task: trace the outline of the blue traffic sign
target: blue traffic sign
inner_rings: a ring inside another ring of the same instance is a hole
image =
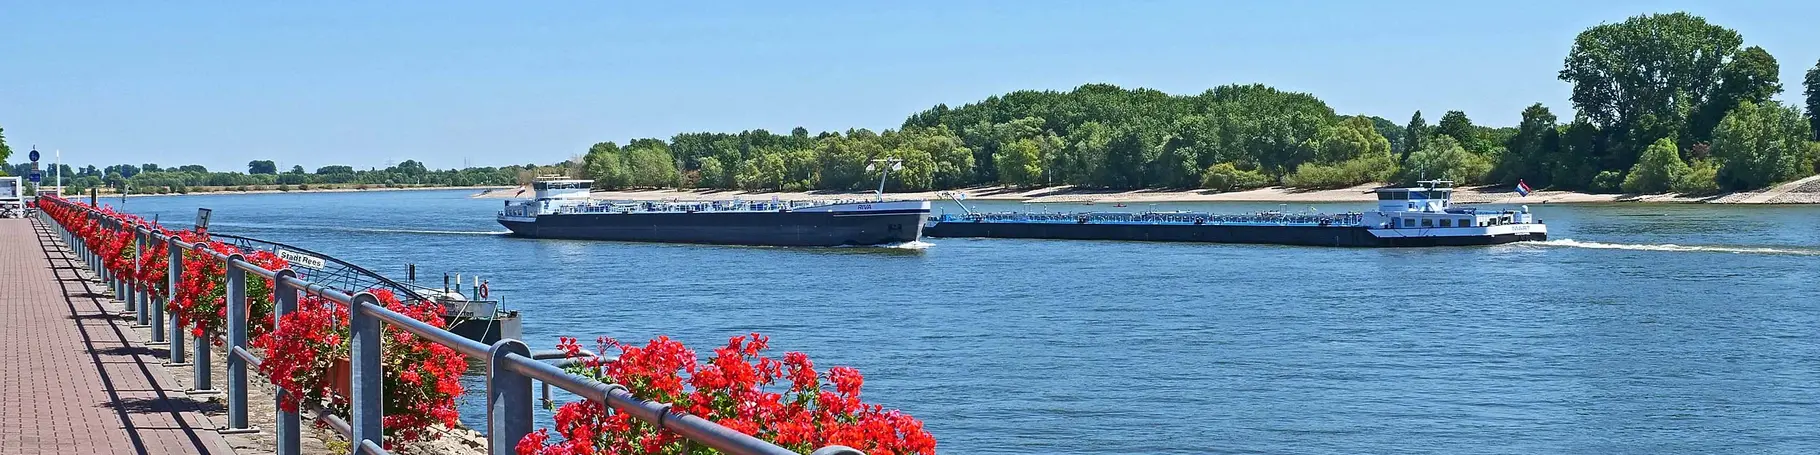
[[[32,149],[29,154],[29,160],[34,162],[39,161],[40,157],[41,157],[40,153],[36,150]]]
[[[29,181],[35,184],[41,182],[41,172],[37,170],[34,170],[29,173]]]

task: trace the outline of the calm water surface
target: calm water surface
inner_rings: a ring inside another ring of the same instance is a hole
[[[1074,241],[929,239],[926,249],[786,249],[518,239],[504,236],[492,219],[501,201],[468,199],[465,191],[134,197],[125,209],[185,225],[199,206],[213,208],[215,230],[298,244],[401,277],[408,262],[433,276],[445,271],[483,275],[524,317],[526,337],[534,347],[551,347],[558,336],[639,340],[668,334],[703,352],[739,333],[770,334],[774,349],[807,351],[819,366],[852,365],[866,374],[865,396],[923,418],[947,454],[1272,453],[1820,453],[1820,207],[1728,207],[1685,205],[1532,205],[1557,241],[1492,247],[1371,249]],[[1276,204],[1138,204],[1128,209],[1191,209],[1230,212],[1278,208]],[[472,426],[484,417],[478,394],[463,405]],[[1322,211],[1361,210],[1366,204],[1320,204]],[[987,209],[1022,209],[1015,204],[983,203]]]

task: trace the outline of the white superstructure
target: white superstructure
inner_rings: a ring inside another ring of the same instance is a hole
[[[1378,211],[1362,213],[1361,223],[1379,237],[1474,236],[1525,234],[1546,235],[1546,226],[1530,214],[1527,205],[1518,210],[1484,211],[1475,208],[1458,208],[1451,205],[1452,181],[1432,180],[1419,182],[1420,187],[1389,187],[1374,190],[1378,198]]]

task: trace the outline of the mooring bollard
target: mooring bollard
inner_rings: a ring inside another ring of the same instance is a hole
[[[381,395],[382,377],[381,365],[382,321],[376,316],[368,313],[367,305],[377,306],[377,299],[369,292],[360,292],[350,300],[351,358],[351,412],[352,442],[371,441],[375,443],[383,443],[382,434],[383,399]]]
[[[282,388],[278,388],[274,405],[279,411],[275,424],[276,442],[276,455],[300,455],[300,416],[295,412],[285,412],[283,403],[288,399],[288,393]],[[274,331],[281,327],[283,317],[296,310],[298,292],[287,280],[294,279],[297,274],[289,269],[277,271],[277,276],[274,280],[274,298],[275,302],[274,321]]]
[[[226,260],[226,280],[227,330],[228,430],[248,430],[247,417],[247,381],[246,360],[235,351],[246,349],[247,319],[246,272],[239,263],[245,259],[239,254],[232,254]]]
[[[533,430],[533,386],[531,378],[506,367],[504,359],[512,353],[530,359],[530,351],[527,345],[517,339],[503,339],[493,344],[490,350],[487,367],[488,433],[489,453],[493,455],[511,455],[515,453],[516,443]]]

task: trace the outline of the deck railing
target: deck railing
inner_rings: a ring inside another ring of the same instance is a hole
[[[671,411],[670,405],[634,397],[625,387],[571,374],[558,366],[538,360],[523,341],[508,338],[487,346],[382,307],[370,292],[350,294],[297,278],[292,270],[265,270],[237,254],[229,255],[203,248],[197,251],[226,264],[227,336],[227,426],[222,433],[259,432],[247,422],[248,367],[258,368],[264,358],[247,349],[247,273],[274,280],[275,325],[296,308],[299,291],[347,306],[350,310],[351,346],[350,419],[346,421],[317,409],[312,417],[349,438],[352,453],[388,454],[382,447],[381,328],[386,323],[485,363],[486,375],[487,442],[491,455],[512,455],[519,440],[533,431],[533,380],[553,386],[678,434],[691,443],[736,455],[782,455],[794,452],[696,416]],[[46,224],[55,228],[62,239],[135,315],[136,326],[152,329],[152,344],[169,344],[169,365],[185,365],[186,355],[194,369],[193,393],[218,393],[211,380],[211,340],[195,337],[187,340],[177,318],[164,318],[162,302],[152,302],[145,290],[107,270],[101,257],[78,237],[50,217],[40,215]],[[139,225],[134,231],[135,255],[160,242],[168,245],[168,289],[177,290],[184,267],[184,252],[195,250],[197,245]],[[278,455],[300,454],[300,414],[279,408],[285,392],[279,389],[275,432]],[[42,197],[38,204],[72,207],[111,230],[121,231],[128,223],[89,206],[54,197]],[[864,455],[860,451],[840,445],[814,450],[813,455]],[[192,352],[185,353],[186,341],[193,343]]]

